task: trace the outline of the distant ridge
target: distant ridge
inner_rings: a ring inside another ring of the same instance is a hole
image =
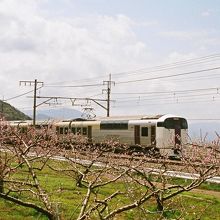
[[[9,121],[18,120],[28,120],[32,119],[30,117],[26,115],[22,112],[17,109],[9,104],[0,100],[0,116],[4,118],[4,119]]]
[[[39,120],[57,119],[65,120],[68,119],[72,119],[76,118],[81,117],[82,114],[83,113],[74,109],[68,108],[58,108],[56,109],[37,109],[36,114],[36,119]],[[30,116],[32,115],[32,111],[25,111],[26,114]]]

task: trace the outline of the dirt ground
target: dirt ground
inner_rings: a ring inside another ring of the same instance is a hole
[[[198,194],[206,195],[215,197],[216,198],[220,199],[220,192],[216,191],[208,190],[198,189],[194,189],[190,191],[190,192]]]

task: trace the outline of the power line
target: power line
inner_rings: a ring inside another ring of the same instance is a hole
[[[59,86],[60,84],[64,84],[74,82],[74,83],[79,82],[77,83],[86,82],[90,82],[94,80],[98,80],[96,79],[100,80],[102,76],[103,78],[106,77],[106,74],[102,74],[102,75],[94,77],[87,78],[75,80],[73,81],[64,81],[49,83],[47,83],[47,86]],[[102,85],[101,83],[100,85]]]
[[[29,91],[25,93],[23,93],[19,95],[3,100],[5,101],[9,101],[23,96],[33,92],[35,90],[30,90],[32,91]]]
[[[52,100],[59,100],[57,99],[66,100],[70,100],[72,104],[72,105],[76,105],[75,102],[76,101],[91,101],[95,103],[100,106],[107,111],[107,116],[109,116],[109,106],[105,107],[101,102],[107,102],[107,103],[111,100],[105,99],[99,99],[87,98],[71,97],[52,96],[37,96],[33,98],[43,99],[47,99],[41,103],[35,106],[38,107],[43,104],[49,104],[48,102]],[[29,97],[32,98],[34,97]]]
[[[209,62],[215,61],[220,58],[220,54],[211,54],[213,55],[209,55],[191,59],[189,59],[177,62],[150,67],[133,70],[129,71],[122,72],[118,72],[111,74],[115,77],[122,75],[136,75],[142,73],[151,73],[156,72],[178,68],[183,66],[199,64]],[[81,85],[71,86],[67,86],[55,85],[58,84],[70,83],[70,81],[63,81],[61,82],[56,82],[49,84],[47,84],[47,87],[51,86],[52,87],[57,87],[55,86],[62,87],[84,87],[93,86],[93,85]],[[85,82],[90,82],[93,80],[100,79],[100,77],[105,77],[106,75],[107,74],[103,74],[96,77],[87,78],[79,80],[77,80],[78,82],[87,81]],[[102,84],[94,84],[94,86],[97,86]],[[75,83],[76,81],[76,80],[74,81]]]
[[[92,87],[103,86],[103,84],[97,84],[99,83],[95,84],[91,84],[79,85],[57,85],[45,84],[44,88],[45,87],[51,87],[66,88],[72,88],[87,87]]]
[[[154,91],[154,92],[152,91],[148,92],[150,91],[146,92],[129,92],[125,93],[121,92],[121,93],[120,92],[116,93],[112,93],[112,94],[171,94],[169,93],[173,94],[176,93],[174,94],[179,93],[189,93],[205,91],[216,90],[217,92],[218,93],[220,89],[220,87],[211,87],[209,88],[203,88],[193,89],[183,90],[179,90],[163,91]]]
[[[219,59],[220,58],[220,54],[214,54],[216,55],[211,55],[198,58],[186,60],[185,61],[181,61],[168,64],[160,65],[146,68],[138,69],[130,71],[122,72],[113,74],[115,78],[116,75],[136,75],[142,73],[147,73],[158,72],[162,71],[167,70],[178,68],[183,66],[199,64],[208,62],[213,61],[217,61],[215,60],[208,60],[206,59],[211,59],[215,58]]]
[[[16,96],[14,96],[10,98],[4,100],[5,102],[6,100],[6,102],[14,99],[19,98],[23,96],[31,93],[35,91],[33,90],[31,90],[29,91]],[[35,90],[38,90],[42,88],[43,86],[40,87]]]
[[[169,97],[155,97],[157,98],[153,97],[147,98],[139,97],[141,96],[134,98],[136,97],[131,97],[130,99],[120,100],[120,102],[125,102],[140,101],[138,102],[143,101],[150,101],[155,100],[159,101],[160,100],[164,101],[165,100],[174,100],[174,101],[178,102],[188,99],[186,98],[190,98],[190,100],[191,100],[196,97],[204,97],[202,98],[208,97],[215,100],[220,98],[220,97],[217,97],[213,95],[217,95],[212,93],[206,93],[208,94],[204,94],[188,95],[182,95],[184,96],[175,95],[175,94]]]
[[[148,105],[153,106],[170,105],[179,105],[183,104],[186,105],[184,104],[206,103],[219,104],[220,100],[219,99],[217,100],[196,100],[196,103],[194,99],[193,102],[190,98],[189,100],[191,101],[175,101],[175,100],[172,102],[160,102],[162,103],[149,102],[140,104],[142,100],[136,100],[136,105],[135,103],[136,108],[138,106],[147,106],[145,105],[150,106]],[[113,108],[130,107],[134,107],[134,104],[126,104],[120,105],[121,104],[117,105],[114,105]]]
[[[122,75],[134,75],[146,73],[146,70],[149,70],[148,73],[167,70],[169,69],[181,67],[187,65],[192,65],[210,62],[215,61],[220,58],[220,54],[216,54],[193,59],[191,59],[174,63],[157,66],[151,68],[145,69],[147,68],[126,72],[112,74],[116,77]],[[218,70],[220,69],[220,67],[212,67],[214,68],[209,68],[200,70],[187,72],[176,74],[172,74],[161,76],[150,77],[148,78],[131,80],[123,81],[116,82],[116,84],[122,84],[139,82],[151,80],[162,79],[168,79],[173,77],[184,76],[188,76],[193,74],[211,71]],[[45,87],[69,88],[75,88],[94,87],[103,86],[103,84],[99,83],[93,83],[95,84],[90,83],[86,84],[87,83],[80,85],[60,85],[46,84]],[[199,89],[195,89],[190,91],[191,90],[173,91],[167,92],[165,91],[160,93],[161,94],[178,93],[186,94],[194,91],[194,92],[210,91],[206,89],[202,89],[199,91]],[[35,90],[31,90],[31,91],[12,97],[6,100],[7,101],[17,98],[21,97],[34,91]],[[86,81],[90,82],[91,79],[97,79],[98,77],[88,79],[87,77]],[[135,94],[150,94],[149,92],[145,93],[141,92],[143,93],[132,93]],[[160,94],[158,93],[160,92],[151,92],[152,96],[154,94]],[[212,88],[211,88],[207,88],[211,91]],[[114,94],[121,94],[119,93],[111,93]],[[218,90],[220,88],[213,88]],[[128,94],[133,94],[131,93],[125,93]],[[202,96],[201,94],[197,96]],[[179,79],[175,79],[173,80],[177,80]],[[164,98],[162,99],[166,99],[168,98]],[[111,81],[110,79],[109,82]],[[189,96],[184,96],[187,97]],[[150,99],[145,99],[148,100]]]
[[[189,76],[178,78],[172,79],[172,82],[186,82],[191,81],[189,82],[196,81],[206,80],[215,79],[219,79],[220,77],[219,73],[215,74],[204,75],[196,76]],[[169,81],[165,79],[163,82]]]
[[[131,83],[138,82],[147,81],[160,79],[169,78],[181,76],[194,74],[199,73],[205,72],[209,71],[218,70],[220,69],[220,67],[216,67],[212,68],[200,70],[187,72],[184,73],[174,74],[173,74],[162,76],[153,77],[149,78],[142,79],[130,80],[126,81],[116,82],[116,84],[122,84]]]
[[[141,79],[132,80],[115,82],[115,84],[120,84],[131,83],[145,81],[161,79],[163,79],[175,77],[181,76],[190,75],[203,72],[211,71],[220,69],[220,67],[213,67],[215,68],[210,68],[206,69],[193,71],[182,73],[177,74],[173,74],[162,76],[158,76],[149,78]],[[104,85],[100,83],[94,83],[96,84],[92,84],[74,85],[59,85],[45,84],[44,87],[64,88],[75,88],[92,87],[99,87]]]

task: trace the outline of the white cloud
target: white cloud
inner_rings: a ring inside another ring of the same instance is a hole
[[[204,17],[207,17],[211,15],[209,14],[211,14],[209,10],[205,11],[204,11],[200,14]]]
[[[0,73],[5,85],[11,85],[7,87],[1,86],[0,92],[8,98],[25,90],[17,87],[19,80],[32,80],[36,78],[47,83],[62,81],[73,82],[77,79],[83,79],[89,77],[95,77],[99,75],[106,74],[106,80],[110,72],[120,71],[126,69],[134,69],[138,66],[143,65],[143,61],[147,59],[148,53],[147,48],[145,44],[139,40],[133,30],[135,22],[123,15],[111,16],[100,16],[57,18],[51,17],[43,14],[38,4],[40,1],[35,1],[23,0],[21,1],[11,0],[0,1],[0,21],[1,25],[0,34],[0,62],[1,68]],[[52,95],[57,95],[62,92],[55,90]],[[100,78],[100,84],[104,78]]]
[[[33,89],[33,87],[18,87],[19,80],[31,80],[38,79],[46,84],[54,82],[61,82],[65,81],[69,84],[75,84],[79,80],[88,78],[80,84],[97,83],[102,83],[103,80],[108,80],[108,74],[139,69],[152,66],[163,63],[170,63],[197,57],[199,57],[198,50],[189,47],[189,42],[204,51],[212,45],[213,49],[219,42],[219,32],[215,30],[211,31],[206,29],[192,32],[175,30],[163,32],[158,36],[156,32],[150,35],[151,32],[158,31],[158,21],[147,21],[142,20],[138,22],[130,17],[123,14],[109,16],[105,15],[85,15],[82,17],[78,17],[71,15],[65,16],[64,11],[57,16],[51,15],[50,8],[44,9],[42,3],[50,0],[0,0],[0,76],[1,82],[0,91],[0,95],[8,98]],[[142,83],[121,85],[111,88],[117,92],[156,91],[176,89],[180,89],[175,81],[170,80],[168,81],[143,81]],[[74,89],[53,89],[45,88],[41,91],[41,95],[53,95],[87,97],[102,92],[103,87],[98,88]],[[160,108],[146,104],[138,110],[134,106],[129,108],[116,109],[115,112],[131,111],[130,114],[143,112],[162,113],[169,110],[176,111],[172,106],[162,106]],[[141,74],[125,75],[113,75],[112,80],[118,80],[123,81],[149,77],[153,74],[142,71]],[[26,106],[26,103],[31,108],[32,100],[24,98],[12,100],[11,103],[16,106]],[[154,75],[167,75],[173,73],[169,70],[166,72],[158,72]],[[161,52],[164,45],[170,49],[162,53]],[[189,85],[187,82],[181,86],[186,89]],[[165,57],[162,62],[158,58],[160,55]],[[93,77],[97,77],[95,81],[89,80]],[[175,38],[177,47],[173,46]],[[181,48],[188,48],[185,51]],[[141,33],[142,40],[139,39]],[[152,38],[156,36],[156,41]],[[187,40],[183,45],[183,40]]]
[[[197,58],[197,55],[193,53],[186,54],[182,54],[176,51],[175,51],[171,53],[170,53],[167,58],[165,62],[166,63],[174,63],[179,61],[179,62],[184,60],[188,60]]]
[[[207,9],[201,12],[201,16],[204,17],[209,17],[219,13],[219,11],[216,7],[216,9],[212,8],[214,9]]]
[[[165,31],[160,33],[161,36],[178,39],[181,40],[191,40],[197,38],[202,38],[208,35],[209,34],[205,31],[179,31],[173,30],[175,31]]]

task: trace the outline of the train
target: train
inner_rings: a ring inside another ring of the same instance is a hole
[[[187,143],[188,135],[188,124],[186,119],[180,116],[169,114],[165,114],[163,115],[153,115],[131,116],[106,117],[91,119],[76,118],[71,120],[66,120],[54,122],[53,126],[57,134],[64,136],[70,133],[86,137],[89,143],[99,144],[110,140],[133,147],[132,149],[156,149],[160,155],[172,158],[177,158],[181,157],[181,146]],[[33,123],[29,122],[10,122],[11,126],[17,126],[23,129]],[[38,122],[35,126],[47,126],[48,122]]]

